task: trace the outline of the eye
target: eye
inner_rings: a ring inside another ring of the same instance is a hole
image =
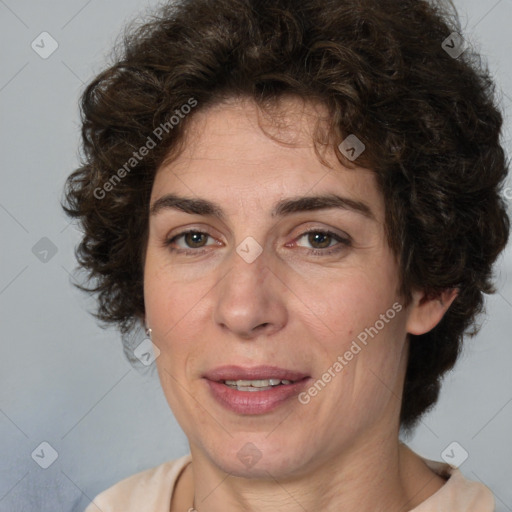
[[[206,242],[208,238],[212,238],[208,233],[195,230],[187,230],[176,235],[166,240],[165,244],[171,251],[186,254],[199,254],[205,251],[194,250],[206,247]],[[177,242],[182,238],[182,246]],[[172,246],[175,244],[178,245],[178,248]]]
[[[310,254],[322,256],[332,254],[338,252],[351,245],[349,238],[345,238],[335,233],[328,230],[309,230],[298,237],[294,242],[297,242],[305,238],[310,245],[314,248],[308,251]]]

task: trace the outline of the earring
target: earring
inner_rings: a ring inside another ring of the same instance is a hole
[[[151,338],[152,329],[150,328],[146,328],[146,336],[149,338]]]

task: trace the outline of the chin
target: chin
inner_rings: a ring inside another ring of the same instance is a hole
[[[225,446],[218,446],[209,450],[209,456],[217,467],[223,471],[237,477],[267,479],[286,479],[304,472],[309,458],[304,451],[304,443],[291,443],[290,439],[286,440],[278,435],[271,439],[267,432],[260,435],[241,433],[230,439],[228,450]]]

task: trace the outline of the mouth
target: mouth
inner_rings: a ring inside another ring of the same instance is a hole
[[[307,374],[273,366],[262,366],[247,368],[236,366],[224,366],[206,373],[203,377],[206,381],[212,395],[218,403],[230,410],[242,414],[262,414],[273,410],[287,403],[305,387],[310,378]]]
[[[288,385],[293,383],[297,381],[293,381],[284,379],[270,378],[272,379],[248,380],[229,380],[221,381],[226,385],[233,389],[240,391],[247,391],[251,392],[256,391],[262,391],[270,389],[274,387],[284,385]]]
[[[216,368],[204,374],[203,377],[211,381],[220,382],[234,388],[244,388],[267,389],[275,386],[291,384],[309,377],[307,374],[293,370],[272,366],[242,367],[240,366],[230,365]]]

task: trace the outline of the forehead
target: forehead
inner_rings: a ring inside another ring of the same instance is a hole
[[[152,195],[152,201],[165,194],[173,192],[189,196],[207,197],[225,206],[226,210],[236,212],[239,206],[253,204],[270,211],[276,200],[291,197],[331,194],[336,194],[369,204],[376,218],[382,221],[384,206],[374,172],[361,167],[347,168],[337,160],[334,144],[324,144],[318,147],[324,163],[315,151],[314,139],[318,123],[325,123],[327,112],[322,105],[304,102],[300,99],[285,98],[270,116],[262,112],[253,101],[248,99],[232,100],[195,112],[187,127],[184,148],[178,156],[160,166],[156,175]]]

